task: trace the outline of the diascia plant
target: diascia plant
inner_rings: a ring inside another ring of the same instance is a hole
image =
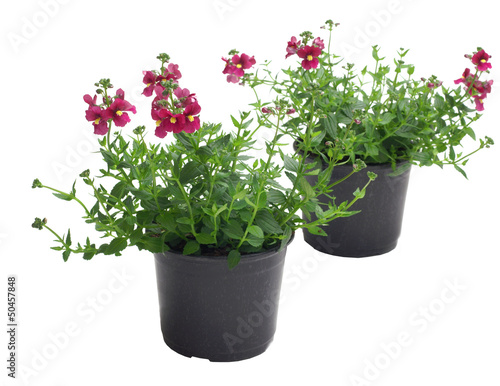
[[[304,177],[309,174],[318,174],[313,165],[299,165],[296,159],[281,151],[282,125],[288,111],[278,110],[271,121],[269,114],[244,112],[238,117],[231,117],[235,129],[225,133],[219,124],[202,123],[199,116],[201,109],[195,94],[180,86],[181,74],[177,65],[170,63],[168,55],[160,54],[160,70],[144,72],[144,96],[152,98],[151,116],[155,124],[154,134],[163,140],[170,132],[173,138],[170,142],[148,143],[146,126],[139,126],[132,130],[127,129],[136,108],[125,99],[125,92],[119,88],[113,96],[110,79],[101,79],[96,85],[96,94],[83,96],[87,107],[85,115],[97,135],[104,164],[98,173],[84,170],[68,192],[44,185],[38,178],[31,187],[48,189],[59,199],[75,202],[82,207],[85,221],[101,233],[104,242],[98,245],[87,239],[84,243],[74,242],[70,229],[63,236],[47,225],[47,219],[36,218],[33,227],[50,231],[58,244],[51,249],[61,251],[65,262],[72,253],[80,253],[87,261],[97,254],[118,255],[129,246],[156,253],[171,250],[187,255],[227,255],[229,267],[235,267],[243,254],[279,248],[287,244],[296,229],[306,227],[312,232],[322,233],[321,226],[337,218],[354,214],[348,207],[364,195],[365,187],[356,191],[351,201],[319,208],[316,197],[331,192],[333,186],[325,176],[312,187]],[[232,56],[224,70],[231,81],[241,77],[256,63],[253,57],[244,54]],[[254,154],[255,140],[265,130],[271,130],[272,139],[267,141],[261,157],[249,156],[251,150]],[[89,205],[77,193],[77,181],[87,187],[94,199]],[[299,210],[315,212],[319,220],[305,224],[299,215]],[[288,178],[292,187],[284,187],[278,182],[282,176]],[[360,161],[357,171],[364,166]]]
[[[404,61],[409,50],[399,49],[391,67],[380,54],[380,48],[373,45],[372,54],[375,64],[373,68],[365,67],[359,72],[354,64],[346,63],[331,51],[332,30],[339,24],[328,20],[323,28],[329,31],[328,43],[307,31],[301,34],[299,38],[293,36],[285,47],[286,58],[298,58],[296,64],[275,74],[270,70],[270,63],[265,63],[256,73],[241,77],[241,83],[249,85],[254,90],[264,85],[269,87],[281,98],[288,102],[289,111],[293,112],[283,124],[299,147],[308,146],[327,163],[352,162],[362,160],[367,163],[391,163],[397,174],[414,164],[422,166],[442,165],[452,165],[465,176],[464,167],[472,154],[493,144],[493,140],[487,136],[479,140],[479,145],[471,151],[462,150],[463,140],[467,137],[477,140],[472,124],[480,118],[487,98],[492,88],[493,80],[484,79],[491,69],[490,56],[480,47],[472,54],[464,55],[471,64],[453,86],[447,86],[435,76],[413,78],[415,66]],[[268,107],[258,104],[262,112],[272,112]]]

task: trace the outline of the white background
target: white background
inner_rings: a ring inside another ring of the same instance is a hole
[[[0,321],[5,325],[7,275],[18,276],[18,377],[24,365],[25,378],[11,382],[6,376],[6,333],[0,339],[0,385],[76,386],[93,384],[206,385],[304,384],[325,385],[500,385],[498,366],[500,362],[499,262],[498,145],[478,153],[467,166],[468,181],[452,169],[426,168],[412,170],[402,235],[396,251],[364,260],[325,256],[307,246],[298,234],[287,256],[277,334],[269,350],[259,357],[236,363],[217,363],[181,357],[162,342],[152,255],[129,249],[122,257],[97,256],[90,263],[74,255],[64,264],[58,252],[50,250],[52,235],[30,228],[35,216],[47,217],[51,226],[63,233],[71,225],[74,240],[83,241],[90,229],[79,222],[82,213],[74,204],[57,200],[47,191],[30,189],[33,178],[68,191],[81,170],[99,167],[99,159],[89,152],[97,150],[90,123],[85,121],[83,95],[94,91],[93,82],[109,76],[139,111],[128,128],[141,124],[155,127],[149,116],[149,100],[141,96],[143,70],[155,68],[158,52],[168,52],[183,74],[182,85],[198,95],[203,120],[225,122],[252,99],[250,90],[225,83],[220,57],[233,48],[255,56],[258,62],[269,59],[282,66],[287,39],[307,29],[315,33],[328,17],[342,24],[335,32],[334,49],[361,67],[370,60],[371,45],[378,43],[389,58],[400,47],[412,49],[407,61],[415,64],[417,77],[435,74],[448,85],[461,75],[468,62],[462,55],[482,46],[494,57],[491,78],[499,83],[499,31],[494,2],[405,0],[315,1],[272,2],[261,0],[122,1],[70,0],[56,2],[28,0],[1,3],[0,109],[2,120],[0,139]],[[485,104],[484,115],[474,127],[478,136],[489,135],[498,141],[499,96],[496,83]],[[402,334],[407,334],[402,349],[394,348]],[[90,298],[97,298],[99,311],[92,311]],[[393,358],[388,358],[384,347],[393,347]],[[51,341],[59,336],[59,349]],[[447,289],[454,282],[456,294]],[[430,307],[427,319],[422,312]]]

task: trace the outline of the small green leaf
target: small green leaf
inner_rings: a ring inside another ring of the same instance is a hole
[[[214,237],[209,234],[205,233],[200,233],[196,235],[196,239],[199,244],[204,244],[206,245],[215,244],[216,241]]]
[[[241,255],[239,251],[237,250],[231,250],[228,255],[228,265],[229,269],[232,269],[237,266],[241,259]]]
[[[360,190],[358,187],[353,194],[357,199],[362,199],[365,195],[365,190]]]
[[[264,238],[264,234],[262,229],[258,226],[257,225],[253,225],[248,228],[248,232],[253,235],[257,238],[262,239]]]
[[[73,198],[72,196],[67,194],[53,193],[54,196],[60,199],[67,201],[71,201]]]
[[[294,173],[297,173],[299,166],[299,165],[298,161],[285,154],[283,155],[284,165],[285,169]]]
[[[66,243],[67,246],[70,246],[72,242],[71,239],[70,229],[68,229],[68,232],[65,243]]]
[[[63,256],[63,260],[66,262],[68,259],[71,252],[70,250],[65,250],[62,255]]]
[[[186,244],[183,250],[183,255],[190,255],[195,253],[199,251],[200,250],[200,246],[198,242],[194,240],[189,240]]]
[[[119,253],[127,247],[128,243],[126,238],[114,238],[109,244],[104,254],[106,255],[110,255],[114,254],[118,256],[120,255]]]
[[[455,169],[461,173],[467,180],[468,178],[464,170],[458,166],[459,165],[454,164]]]
[[[321,227],[317,226],[312,226],[307,228],[307,230],[312,234],[322,236],[327,236],[326,232]]]

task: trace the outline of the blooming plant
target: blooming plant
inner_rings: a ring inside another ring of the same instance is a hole
[[[338,24],[328,20],[324,28],[329,30],[329,39],[326,47],[324,40],[307,31],[300,35],[300,40],[293,36],[286,47],[286,59],[297,55],[299,59],[297,66],[282,70],[280,74],[274,75],[269,68],[269,62],[262,66],[260,71],[242,78],[242,84],[248,84],[253,90],[262,85],[270,86],[278,97],[288,102],[290,111],[295,112],[282,124],[296,141],[299,147],[306,146],[328,163],[353,162],[358,159],[368,163],[391,163],[396,174],[402,172],[414,164],[423,166],[451,164],[465,176],[463,168],[471,155],[494,143],[490,137],[480,138],[478,148],[468,153],[461,151],[462,141],[465,137],[477,139],[471,124],[479,119],[484,108],[484,102],[490,91],[494,80],[482,80],[491,68],[490,57],[483,49],[465,57],[474,65],[474,70],[466,69],[461,78],[455,81],[460,87],[447,87],[435,76],[412,79],[416,67],[403,61],[409,50],[399,49],[393,68],[386,64],[378,46],[373,46],[372,53],[376,65],[370,70],[367,65],[360,72],[356,70],[354,64],[347,63],[339,69],[342,59],[330,51],[332,31]],[[260,102],[256,107],[267,113],[274,112]]]
[[[74,243],[70,229],[62,236],[47,225],[47,219],[36,218],[33,227],[50,231],[56,238],[58,245],[51,248],[61,252],[66,262],[71,253],[81,253],[87,261],[97,254],[118,255],[129,245],[156,253],[172,250],[187,255],[227,255],[230,268],[235,266],[243,254],[279,248],[287,243],[296,229],[306,227],[309,231],[321,234],[321,226],[337,218],[355,214],[348,209],[356,200],[363,197],[366,187],[355,191],[352,200],[325,208],[318,205],[316,197],[331,192],[332,186],[328,180],[328,171],[320,174],[312,165],[299,164],[296,159],[282,151],[280,140],[285,135],[280,124],[291,111],[283,109],[276,112],[275,119],[260,111],[253,118],[250,112],[242,112],[238,118],[231,117],[235,128],[232,132],[224,132],[219,124],[201,123],[199,116],[201,109],[195,94],[179,85],[181,74],[177,65],[170,63],[167,54],[158,55],[161,62],[160,71],[145,71],[143,81],[146,86],[142,94],[152,98],[151,116],[156,125],[154,133],[158,138],[164,138],[171,132],[174,138],[169,142],[147,143],[145,125],[126,132],[125,126],[131,121],[128,112],[136,113],[136,108],[125,100],[125,93],[120,88],[113,97],[110,92],[113,87],[109,79],[101,79],[96,85],[96,96],[85,95],[84,100],[88,105],[85,117],[93,126],[95,135],[99,135],[100,152],[105,164],[94,178],[88,169],[79,175],[95,200],[89,206],[77,195],[75,182],[68,193],[45,185],[37,178],[31,187],[49,189],[57,198],[78,203],[83,208],[85,222],[91,224],[107,241],[98,246],[87,237],[85,243]],[[234,54],[231,59],[227,59],[224,71],[230,82],[250,74],[245,72],[256,63],[252,56]],[[249,150],[254,151],[255,139],[264,130],[272,130],[273,139],[266,143],[264,156],[249,156]],[[299,210],[316,213],[317,221],[307,223],[298,215]],[[312,187],[304,177],[309,174],[319,174],[318,183]],[[289,179],[288,187],[284,187],[279,181],[282,177]],[[361,161],[355,170],[360,170],[363,165]]]

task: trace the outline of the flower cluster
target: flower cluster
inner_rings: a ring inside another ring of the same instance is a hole
[[[179,133],[181,132],[192,133],[200,129],[200,120],[198,114],[202,111],[194,93],[190,93],[188,89],[179,87],[178,81],[182,76],[176,64],[170,63],[165,67],[169,59],[167,55],[163,54],[158,57],[162,62],[162,67],[160,72],[150,71],[144,71],[143,83],[147,85],[142,94],[149,97],[155,95],[152,103],[151,114],[152,118],[156,123],[155,135],[160,138],[164,138],[168,132]]]
[[[227,74],[227,81],[230,83],[239,83],[241,78],[245,75],[244,69],[245,70],[249,69],[257,63],[253,55],[252,57],[244,53],[240,55],[234,50],[229,53],[229,55],[233,54],[232,59],[227,59],[222,56],[222,60],[227,63],[226,64],[222,74]]]
[[[489,62],[490,56],[482,49],[477,49],[479,50],[472,55],[465,55],[465,57],[469,58],[474,65],[476,70],[474,74],[472,74],[470,69],[466,68],[463,73],[461,78],[454,80],[455,84],[464,84],[467,91],[474,99],[477,111],[483,111],[484,109],[483,101],[491,91],[491,87],[493,83],[493,80],[484,81],[480,81],[479,77],[482,72],[489,72],[488,70],[492,68],[492,66]]]
[[[287,58],[295,54],[297,54],[302,60],[303,58],[301,65],[305,70],[316,69],[320,63],[318,58],[322,53],[325,47],[323,40],[321,38],[317,37],[314,39],[311,45],[307,45],[308,36],[308,32],[302,34],[305,38],[304,44],[293,35],[288,43],[286,50],[287,53],[285,58]]]
[[[109,97],[107,94],[107,89],[114,87],[110,84],[109,79],[103,79],[94,85],[98,87],[103,87],[97,90],[97,93],[102,94],[102,103],[97,105],[97,94],[92,97],[88,94],[84,95],[84,100],[89,106],[86,112],[86,119],[92,123],[94,127],[94,134],[100,135],[104,135],[108,133],[111,121],[118,127],[122,127],[131,121],[127,112],[129,111],[135,114],[137,109],[127,101],[125,99],[125,94],[122,89],[118,89],[114,97]]]

